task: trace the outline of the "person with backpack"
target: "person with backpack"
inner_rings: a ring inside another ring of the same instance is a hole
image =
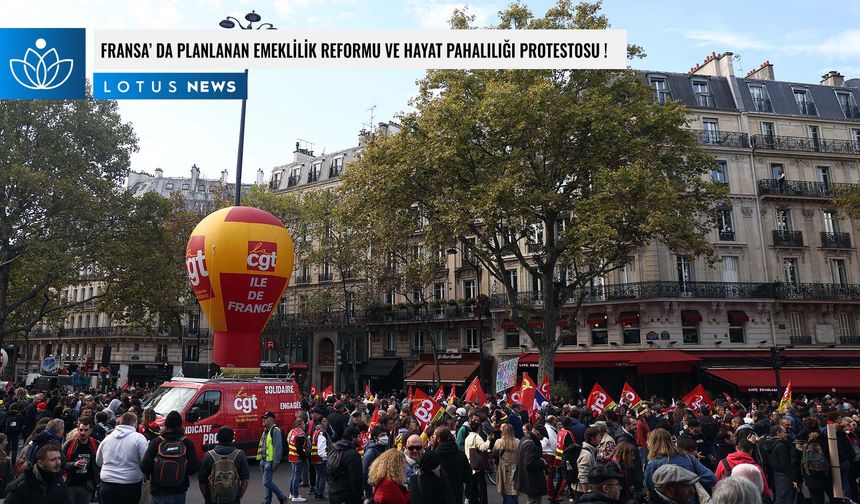
[[[65,443],[62,449],[67,461],[65,465],[66,481],[72,504],[88,504],[91,500],[94,491],[98,484],[98,476],[95,470],[94,465],[99,445],[91,435],[93,424],[92,419],[88,417],[81,417],[78,422],[76,436]]]
[[[164,428],[158,437],[151,441],[140,463],[141,471],[150,478],[150,491],[152,504],[184,504],[189,486],[189,476],[198,473],[200,465],[193,442],[184,435],[183,423],[181,414],[174,410],[167,414],[164,424]]]
[[[120,417],[120,422],[98,447],[96,458],[96,463],[101,469],[99,475],[101,482],[99,488],[100,504],[138,504],[141,495],[143,476],[140,465],[148,447],[146,440],[136,429],[137,417],[133,413],[127,412]]]
[[[18,402],[14,402],[9,407],[6,423],[6,430],[5,432],[8,438],[9,448],[8,453],[12,461],[16,460],[18,452],[20,438],[23,428],[23,416],[20,412],[21,407]]]
[[[809,491],[813,504],[825,504],[825,495],[830,493],[831,484],[830,469],[830,464],[821,445],[827,442],[826,438],[822,440],[820,433],[816,431],[805,433],[806,440],[800,438],[796,441],[801,454],[800,461],[802,479]]]
[[[329,491],[329,504],[361,504],[363,497],[362,469],[361,458],[356,450],[356,444],[358,436],[358,430],[353,427],[348,427],[344,431],[341,439],[335,443],[333,451],[329,456],[326,469],[328,475]]]
[[[303,476],[307,469],[307,444],[307,436],[304,429],[305,422],[303,417],[297,415],[293,427],[289,432],[287,437],[288,457],[288,461],[291,465],[290,495],[292,502],[304,502],[307,500],[299,495],[299,487]]]
[[[50,445],[55,446],[59,451],[63,445],[64,427],[65,429],[63,420],[57,418],[47,422],[44,431],[36,436],[31,441],[32,445],[27,453],[27,466],[32,467],[36,462],[36,456],[38,452],[43,446]],[[62,462],[64,466],[66,461],[61,450]]]
[[[732,470],[736,465],[743,464],[751,464],[758,468],[761,474],[764,489],[763,493],[769,497],[773,497],[764,471],[752,456],[753,451],[756,449],[756,445],[748,439],[740,439],[737,444],[736,452],[730,454],[725,458],[719,461],[715,474],[717,481],[732,475]]]
[[[774,492],[774,501],[794,503],[796,495],[796,489],[801,481],[801,475],[794,467],[791,456],[792,446],[788,439],[786,429],[779,425],[774,425],[771,429],[771,435],[759,443],[765,464],[764,468],[770,485]]]
[[[277,497],[280,504],[286,504],[287,498],[273,480],[273,474],[277,469],[282,459],[282,435],[280,430],[275,424],[275,414],[268,410],[263,416],[264,429],[259,443],[257,456],[260,463],[261,471],[265,490],[264,497],[264,504],[271,504],[272,496],[273,492]]]
[[[214,448],[205,453],[203,458],[198,476],[199,485],[206,504],[239,504],[249,485],[249,465],[245,453],[241,450],[232,446],[234,438],[234,432],[230,427],[222,426],[215,435],[217,443]]]

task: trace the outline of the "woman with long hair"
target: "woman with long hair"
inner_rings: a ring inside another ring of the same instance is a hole
[[[372,487],[372,501],[376,504],[410,504],[410,494],[405,490],[406,478],[405,464],[406,460],[404,453],[399,450],[387,450],[373,461],[368,472],[368,480]]]
[[[662,465],[671,464],[680,466],[698,475],[702,486],[709,491],[716,482],[715,474],[699,462],[697,458],[680,454],[675,445],[669,432],[664,429],[656,429],[650,432],[647,442],[649,462],[646,467],[644,482],[649,494],[656,495],[652,477],[653,473]],[[698,498],[695,502],[699,503]],[[659,500],[651,499],[658,502]]]
[[[623,479],[620,483],[621,490],[619,500],[623,503],[633,503],[638,502],[637,497],[643,490],[641,466],[636,463],[637,449],[634,445],[628,442],[622,442],[617,445],[610,459],[620,467]]]
[[[15,477],[15,473],[12,461],[7,454],[8,440],[6,434],[0,433],[0,500],[6,497],[6,487]]]
[[[498,458],[497,471],[497,490],[502,497],[504,504],[517,504],[518,494],[514,486],[514,471],[516,468],[516,460],[520,442],[515,436],[514,428],[511,424],[505,423],[501,425],[501,438],[495,442],[492,450],[494,455]]]
[[[147,408],[143,413],[138,430],[146,438],[148,442],[159,436],[159,428],[156,423],[157,416],[153,408]]]

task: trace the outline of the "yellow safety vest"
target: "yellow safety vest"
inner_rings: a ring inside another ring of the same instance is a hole
[[[267,448],[266,454],[264,460],[268,462],[274,462],[274,445],[273,441],[272,432],[275,430],[276,426],[274,426],[267,431],[264,431],[262,435],[258,446],[257,459],[261,459],[263,453],[264,441]]]

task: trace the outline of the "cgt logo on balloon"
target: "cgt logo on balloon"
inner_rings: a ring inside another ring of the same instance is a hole
[[[189,282],[198,300],[203,301],[212,297],[212,292],[211,285],[206,263],[205,248],[205,236],[191,236],[187,245],[186,252],[186,266]]]
[[[276,269],[277,253],[277,243],[258,241],[248,241],[247,269],[265,272]]]

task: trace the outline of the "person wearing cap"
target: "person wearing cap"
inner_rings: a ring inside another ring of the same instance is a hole
[[[700,476],[684,468],[674,464],[664,464],[657,469],[653,474],[653,485],[654,499],[651,501],[662,504],[687,504],[691,502],[693,497],[696,493],[695,484],[701,480]]]
[[[623,479],[620,469],[615,463],[610,462],[606,464],[599,464],[593,467],[587,475],[587,483],[589,491],[576,500],[577,504],[581,503],[620,504],[621,482]]]
[[[441,458],[434,451],[426,451],[419,460],[417,472],[409,481],[409,492],[412,504],[455,504],[454,496],[447,480],[442,478]]]
[[[199,470],[200,464],[193,441],[184,436],[183,422],[181,414],[175,410],[168,413],[165,419],[164,428],[158,437],[151,440],[145,453],[140,463],[141,470],[150,480],[150,488],[151,500],[153,504],[183,504],[189,487],[189,475],[195,475]],[[159,485],[159,478],[153,474],[155,470],[155,460],[159,453],[159,448],[162,443],[180,441],[185,445],[186,469],[182,482],[177,487]]]
[[[276,495],[280,504],[284,504],[288,501],[284,494],[273,480],[273,474],[277,469],[282,458],[282,435],[280,430],[275,423],[275,414],[268,410],[263,416],[263,421],[264,427],[258,447],[257,457],[260,462],[261,471],[265,490],[264,497],[264,504],[271,504],[272,496],[272,492]]]
[[[526,494],[528,504],[539,504],[543,495],[547,494],[545,475],[547,463],[543,457],[540,442],[546,435],[546,428],[538,424],[532,428],[528,435],[524,437],[520,444],[517,455],[517,474],[514,481],[516,490],[522,494]]]
[[[204,454],[198,477],[199,488],[207,504],[211,504],[210,477],[215,462],[224,458],[233,459],[239,478],[238,488],[236,494],[236,500],[232,502],[220,502],[216,504],[238,504],[248,488],[250,476],[247,458],[243,451],[233,446],[234,432],[229,426],[222,426],[215,435],[217,443],[214,448]]]
[[[329,457],[328,473],[329,495],[329,504],[360,504],[363,499],[363,475],[361,458],[356,450],[356,444],[358,436],[358,430],[353,427],[349,427],[344,430],[342,438],[334,444],[333,452]]]

